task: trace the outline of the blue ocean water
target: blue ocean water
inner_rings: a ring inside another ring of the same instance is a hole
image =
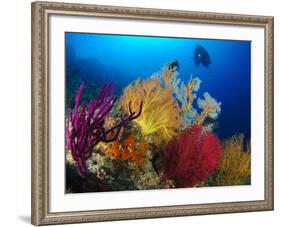
[[[103,83],[113,82],[116,88],[115,94],[120,95],[125,87],[138,77],[143,79],[160,70],[163,66],[172,61],[176,60],[179,64],[179,71],[181,79],[186,82],[189,80],[191,75],[199,77],[202,82],[198,93],[198,97],[202,97],[203,92],[209,92],[214,98],[222,103],[222,110],[217,120],[218,125],[214,131],[221,139],[227,138],[237,133],[244,133],[246,140],[250,139],[250,106],[251,50],[251,41],[215,40],[180,38],[153,37],[137,36],[92,34],[80,33],[65,33],[66,67],[66,89],[67,87],[66,99],[77,90],[82,80],[86,80],[91,86],[89,93],[97,92]],[[196,45],[200,45],[206,49],[210,56],[211,60],[211,64],[207,67],[200,65],[196,68],[193,57]],[[70,105],[73,100],[70,100]]]

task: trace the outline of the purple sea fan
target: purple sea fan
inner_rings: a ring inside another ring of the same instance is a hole
[[[141,115],[142,109],[142,102],[140,106],[138,114],[130,110],[129,114],[123,115],[120,116],[120,122],[114,126],[108,129],[105,128],[105,119],[109,114],[113,107],[117,99],[113,94],[114,88],[112,82],[108,85],[104,84],[101,88],[95,100],[94,99],[79,106],[79,102],[86,82],[82,82],[79,88],[75,101],[75,106],[74,111],[70,110],[67,117],[66,130],[66,147],[70,152],[76,164],[79,174],[83,177],[87,175],[87,168],[86,161],[91,157],[94,147],[100,142],[111,142],[117,139],[121,129],[128,122],[135,119]],[[130,102],[128,106],[132,106]]]

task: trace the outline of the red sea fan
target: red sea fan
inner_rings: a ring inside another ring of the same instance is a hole
[[[205,132],[200,126],[196,125],[186,129],[180,134],[172,139],[165,147],[163,151],[164,167],[164,174],[163,179],[173,179],[176,183],[176,187],[192,187],[199,183],[206,181],[208,177],[218,166],[222,151],[220,143],[216,136],[210,132]]]

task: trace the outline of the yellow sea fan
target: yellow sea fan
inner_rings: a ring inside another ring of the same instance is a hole
[[[133,111],[138,111],[141,102],[143,102],[142,112],[140,116],[134,120],[140,127],[143,135],[148,135],[155,134],[156,137],[161,137],[162,140],[166,141],[170,139],[174,134],[176,129],[180,126],[181,122],[179,114],[180,110],[178,105],[172,96],[171,90],[169,89],[162,88],[159,80],[155,79],[149,79],[143,81],[137,80],[128,86],[127,86],[121,99],[121,104],[122,108],[125,112],[129,112],[129,102],[131,102],[131,106]]]
[[[216,185],[223,185],[221,186],[230,185],[240,185],[245,184],[250,176],[250,147],[248,144],[245,152],[243,149],[243,138],[244,138],[243,134],[239,134],[241,135],[236,135],[227,140],[223,144],[223,156],[216,175],[214,179]]]

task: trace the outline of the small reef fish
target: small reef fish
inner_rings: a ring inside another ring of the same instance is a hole
[[[208,53],[205,48],[200,45],[196,45],[196,47],[194,53],[194,58],[193,56],[194,62],[197,68],[200,64],[201,64],[206,67],[208,67],[211,62],[210,57]]]
[[[179,69],[179,64],[177,60],[173,61],[168,64],[168,69],[170,70],[175,69],[173,68]]]

